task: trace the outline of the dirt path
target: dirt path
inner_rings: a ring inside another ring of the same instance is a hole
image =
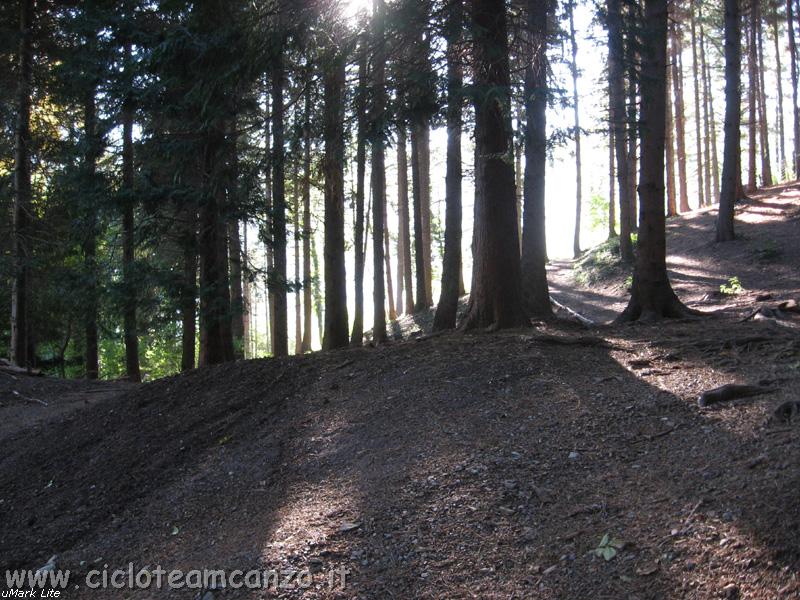
[[[800,425],[766,429],[763,422],[780,402],[797,398],[800,358],[799,315],[741,322],[757,291],[771,290],[776,299],[796,293],[796,197],[763,198],[753,211],[783,211],[784,225],[771,215],[759,225],[774,228],[767,239],[741,215],[744,240],[729,247],[740,259],[722,259],[728,249],[709,246],[703,259],[683,268],[682,294],[698,305],[721,278],[738,273],[748,292],[708,303],[721,311],[714,318],[652,326],[601,327],[582,331],[567,323],[490,335],[451,335],[302,357],[247,361],[200,370],[132,388],[47,420],[22,421],[3,436],[4,452],[0,458],[0,569],[41,567],[51,555],[74,575],[68,598],[453,598],[632,599],[800,598],[800,469]],[[92,568],[126,568],[130,561],[138,568],[313,571],[312,588],[251,591],[236,589],[153,591],[88,590],[83,581]],[[762,381],[775,391],[703,410],[696,403],[699,393],[723,383]],[[560,283],[564,268],[553,279],[582,311],[598,319],[605,304]],[[774,240],[774,261],[744,261],[764,239]],[[684,235],[673,222],[672,238],[689,250],[701,234]],[[711,215],[695,215],[689,228],[699,233]],[[337,570],[330,589],[328,574],[343,567],[348,573],[344,590]],[[597,554],[614,546],[615,555],[607,561]]]

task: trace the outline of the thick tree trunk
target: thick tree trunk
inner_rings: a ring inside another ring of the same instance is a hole
[[[773,37],[777,88],[777,102],[778,152],[779,174],[781,182],[786,180],[786,156],[783,93],[781,54],[781,50],[779,38],[779,32],[777,4],[771,7],[771,24]]]
[[[641,174],[639,184],[641,215],[637,259],[630,302],[618,320],[654,320],[666,317],[686,316],[690,312],[678,299],[671,287],[666,271],[666,238],[664,204],[665,194],[664,175],[666,113],[667,23],[667,0],[645,0],[645,11],[642,62],[641,95],[642,99],[641,160]]]
[[[573,241],[573,256],[578,257],[581,252],[580,241],[582,194],[581,136],[578,79],[579,75],[578,71],[577,58],[578,49],[574,23],[574,0],[568,0],[567,5],[569,20],[571,51],[571,71],[573,87],[573,99],[575,152],[576,172],[576,189],[575,222]]]
[[[787,0],[786,5],[787,23],[787,27],[789,42],[789,48],[792,86],[793,140],[793,147],[792,166],[795,179],[800,178],[800,110],[798,106],[798,63],[797,58],[798,50],[796,42],[794,24],[794,11],[793,0]]]
[[[461,153],[462,115],[462,94],[463,74],[459,55],[463,16],[463,0],[451,0],[448,8],[447,25],[447,40],[448,78],[447,141],[445,209],[445,242],[441,292],[434,319],[433,331],[455,328],[457,315],[461,269],[462,211],[462,176]],[[515,222],[519,222],[515,209]]]
[[[275,316],[272,336],[274,356],[288,356],[288,317],[287,294],[287,252],[285,183],[284,108],[283,92],[286,76],[282,52],[275,57],[272,72],[272,129],[273,137],[272,170],[273,199],[272,212],[272,234],[274,258],[274,265],[270,279],[274,301]]]
[[[133,131],[134,113],[131,97],[126,97],[122,106],[123,147],[122,152],[122,239],[123,245],[122,270],[124,289],[123,312],[123,326],[126,360],[126,376],[133,381],[141,381],[138,342],[137,313],[137,300],[138,292],[134,277],[135,260],[134,181]],[[130,62],[132,49],[130,43],[126,43],[124,49],[126,63]],[[190,368],[194,368],[194,354],[192,354],[192,364]],[[194,320],[194,310],[191,318]]]
[[[700,101],[700,79],[701,67],[697,48],[698,44],[698,38],[696,30],[696,17],[697,5],[696,0],[691,0],[690,5],[690,19],[692,54],[693,88],[694,94],[696,158],[697,170],[698,200],[700,207],[707,206],[707,200],[704,194],[704,177],[702,143],[702,117]]]
[[[762,185],[768,187],[772,185],[773,181],[769,143],[769,128],[767,114],[767,97],[765,87],[763,41],[763,35],[761,29],[762,22],[760,5],[757,2],[755,6],[756,14],[756,31],[758,62],[759,84],[759,110],[760,132],[761,166],[762,164]]]
[[[400,124],[398,131],[397,151],[398,175],[398,210],[400,222],[399,244],[401,248],[399,252],[402,258],[402,272],[403,286],[405,290],[405,298],[404,313],[411,314],[414,310],[414,300],[412,278],[412,268],[408,188],[407,139],[406,128],[404,124]]]
[[[95,97],[95,88],[93,84],[87,94],[84,104],[84,133],[86,144],[86,152],[84,158],[84,228],[85,226],[83,245],[85,280],[84,294],[85,374],[87,379],[97,379],[99,375],[98,324],[98,301],[97,236],[98,187],[96,174],[97,162],[100,151],[100,140],[98,139]]]
[[[323,339],[323,349],[345,347],[349,344],[346,287],[344,213],[344,125],[345,56],[337,51],[331,51],[326,64],[324,79],[324,134],[325,152],[323,162],[325,181],[325,232],[324,255],[325,285],[325,329]]]
[[[374,272],[373,293],[374,318],[373,323],[373,343],[378,344],[386,342],[386,328],[383,241],[385,222],[385,201],[386,187],[384,134],[386,101],[385,74],[386,53],[385,46],[385,8],[383,0],[374,0],[373,23],[374,68],[373,79],[372,133],[371,148],[372,153],[371,176],[371,183],[373,198],[373,268]]]
[[[621,0],[607,0],[608,20],[609,104],[616,158],[618,186],[619,190],[620,252],[622,260],[630,263],[633,259],[633,247],[631,241],[632,224],[630,190],[626,141],[626,118],[624,80],[624,41],[622,27]]]
[[[523,312],[526,316],[546,317],[552,314],[546,271],[545,183],[547,143],[546,115],[548,96],[547,74],[548,70],[547,55],[549,4],[535,0],[530,0],[527,5],[528,13],[528,29],[530,53],[526,58],[525,81],[525,156],[523,230],[521,262],[521,292]],[[484,210],[489,211],[492,207],[485,207],[494,201],[491,190],[498,189],[493,183],[495,177],[490,167],[492,160],[483,149],[481,155],[481,185]],[[516,311],[516,290],[509,287],[509,311]],[[508,313],[512,323],[520,318],[512,312]],[[489,124],[502,134],[502,127]],[[512,262],[507,268],[517,268]],[[486,135],[485,131],[477,130],[479,134]],[[477,125],[483,125],[485,121],[477,121]],[[477,287],[482,281],[476,280]]]
[[[722,183],[718,218],[716,225],[716,242],[730,241],[734,239],[734,204],[737,198],[737,184],[741,178],[739,169],[741,108],[740,101],[741,24],[739,0],[725,0],[725,77],[726,81],[725,92],[726,97],[725,130]]]
[[[501,0],[472,0],[474,75],[475,79],[476,151],[479,156],[474,231],[475,258],[469,311],[462,325],[464,329],[520,327],[529,323],[524,311],[520,281],[520,258],[516,219],[515,179],[513,165],[513,137],[508,128],[508,119],[510,86],[505,2]],[[540,11],[531,20],[536,26],[545,27],[539,20],[544,11]],[[529,8],[536,9],[540,2],[533,0]],[[545,44],[545,37],[536,37],[541,44]],[[529,120],[536,111],[528,111]]]
[[[303,258],[303,277],[302,281],[303,301],[303,333],[300,353],[311,352],[312,338],[312,313],[313,309],[311,265],[311,238],[312,234],[311,217],[311,128],[310,120],[311,116],[311,92],[307,90],[305,96],[304,121],[303,132],[304,140],[303,177],[302,191],[303,201],[302,234]]]
[[[30,275],[31,237],[30,230],[32,193],[31,188],[30,146],[31,142],[30,121],[33,53],[32,44],[32,31],[34,4],[33,0],[20,0],[20,35],[18,59],[19,69],[16,103],[15,144],[13,249],[14,267],[14,278],[12,284],[11,319],[11,362],[17,366],[31,367],[33,358],[30,348],[31,333],[28,316],[30,284]]]
[[[675,99],[675,141],[677,154],[678,194],[679,212],[684,213],[689,212],[690,208],[688,200],[688,183],[686,163],[685,118],[685,107],[683,89],[682,48],[681,38],[682,34],[677,17],[672,27],[671,46],[672,77]]]
[[[757,157],[757,121],[758,83],[757,64],[756,35],[754,18],[755,12],[752,6],[753,2],[751,1],[750,17],[747,28],[748,48],[748,111],[749,115],[748,122],[748,177],[747,192],[757,190],[757,169],[756,165]]]
[[[356,96],[356,116],[357,122],[356,145],[356,184],[354,230],[354,281],[355,285],[354,296],[354,320],[350,343],[359,347],[363,341],[364,274],[366,241],[364,208],[365,202],[366,130],[367,125],[366,104],[368,67],[367,56],[368,38],[361,43],[359,54],[358,89]]]

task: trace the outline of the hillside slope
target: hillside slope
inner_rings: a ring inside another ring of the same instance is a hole
[[[800,503],[800,426],[764,428],[764,421],[778,403],[797,398],[800,316],[741,320],[755,300],[746,293],[717,299],[723,310],[714,317],[655,326],[600,327],[586,331],[564,322],[490,335],[449,335],[308,356],[238,362],[118,390],[103,399],[0,431],[0,569],[40,567],[55,553],[58,567],[70,569],[78,586],[68,598],[203,597],[194,590],[129,592],[87,590],[82,581],[91,568],[159,565],[166,569],[313,569],[313,588],[262,592],[219,588],[205,598],[303,597],[308,598],[800,598]],[[779,255],[758,269],[773,281],[792,275],[766,304],[797,294],[796,239],[772,236]],[[769,382],[771,393],[702,410],[695,403],[700,392],[727,382]],[[344,590],[329,588],[326,577],[334,566],[350,570]],[[18,410],[45,412],[59,403],[65,389],[56,388],[50,406],[21,403]],[[617,555],[607,562],[595,553],[607,533]],[[799,203],[786,201],[779,219],[791,223]],[[714,286],[717,274],[688,274]],[[712,248],[722,262],[726,250]]]

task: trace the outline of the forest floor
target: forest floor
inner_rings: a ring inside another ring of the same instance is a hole
[[[497,334],[425,336],[426,318],[400,321],[396,332],[416,339],[369,347],[278,359],[253,360],[202,369],[139,386],[0,376],[0,569],[41,567],[54,554],[57,567],[73,572],[66,598],[470,598],[615,599],[800,598],[800,423],[766,428],[765,421],[779,402],[796,399],[800,373],[800,315],[771,310],[781,301],[800,297],[800,186],[774,188],[737,208],[738,241],[722,245],[711,244],[714,213],[707,210],[669,221],[670,270],[680,297],[711,316],[659,324],[585,327],[565,320]],[[85,576],[91,569],[126,568],[130,561],[138,569],[310,569],[311,588],[258,591],[239,589],[148,591],[86,589]],[[625,304],[624,274],[613,273],[586,289],[574,281],[571,263],[559,263],[551,269],[554,295],[563,303],[596,322],[611,319]],[[696,402],[702,391],[730,382],[766,384],[772,392],[703,409]],[[742,284],[735,295],[719,293],[734,275]],[[340,566],[350,571],[341,590],[341,577]]]

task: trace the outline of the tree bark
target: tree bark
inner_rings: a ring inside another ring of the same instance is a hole
[[[751,0],[750,17],[747,30],[748,46],[748,111],[749,115],[748,124],[748,177],[747,192],[757,190],[757,169],[756,165],[757,155],[757,119],[758,85],[755,19],[755,11]]]
[[[374,272],[373,295],[374,314],[373,329],[373,343],[380,344],[386,341],[386,329],[383,240],[385,221],[385,196],[386,192],[384,123],[386,100],[385,77],[386,56],[385,43],[385,8],[383,0],[374,0],[373,25],[374,69],[373,78],[372,135],[371,144],[372,158],[371,183],[373,198],[373,268]]]
[[[274,266],[274,254],[272,230],[272,214],[273,208],[272,189],[272,146],[271,142],[272,130],[271,124],[272,116],[270,112],[271,96],[269,86],[265,85],[264,99],[265,103],[264,139],[265,147],[264,151],[265,163],[264,175],[265,185],[265,218],[263,234],[265,249],[265,265],[266,269],[265,286],[266,317],[265,330],[265,347],[267,352],[274,352],[273,343],[273,336],[275,320],[275,310],[274,287],[271,282]]]
[[[573,256],[577,258],[581,254],[580,240],[582,195],[581,137],[578,80],[579,76],[577,58],[578,49],[574,23],[574,0],[568,0],[567,5],[571,47],[571,62],[570,67],[573,86],[573,99],[575,152],[576,174],[576,193],[575,216],[575,225],[573,239]]]
[[[239,221],[235,216],[238,211],[238,162],[236,138],[236,126],[234,120],[231,133],[229,166],[230,171],[229,178],[228,202],[227,213],[228,263],[230,285],[231,321],[231,332],[235,359],[243,359],[245,355],[244,299],[242,281],[242,251],[239,227]]]
[[[461,154],[463,74],[459,54],[463,21],[463,0],[450,0],[447,18],[447,59],[448,63],[447,92],[447,140],[445,210],[445,242],[441,292],[434,319],[433,331],[456,328],[461,268],[462,213],[462,177]],[[515,220],[518,224],[517,210],[515,205]]]
[[[667,24],[668,20],[667,0],[645,0],[645,12],[642,57],[641,98],[642,106],[641,149],[641,173],[638,187],[641,211],[639,238],[639,246],[630,302],[618,320],[655,320],[665,317],[685,316],[691,312],[678,300],[671,286],[666,271],[666,240],[664,202],[665,197],[664,174],[666,115]]]
[[[367,122],[366,107],[368,67],[367,56],[368,39],[364,39],[359,50],[358,85],[355,101],[357,125],[356,142],[356,192],[355,196],[354,249],[355,256],[354,265],[354,319],[351,338],[351,345],[361,346],[363,340],[363,318],[364,296],[363,288],[366,246],[364,205],[365,201],[365,179]]]
[[[408,188],[407,141],[406,126],[401,123],[398,129],[397,153],[398,175],[398,210],[400,222],[399,243],[400,247],[398,260],[402,259],[402,278],[405,291],[405,298],[404,313],[411,314],[414,310],[414,300],[412,278],[412,268]]]
[[[778,156],[780,180],[785,182],[786,176],[786,160],[785,129],[783,96],[783,92],[781,54],[781,50],[779,38],[779,32],[777,4],[771,6],[771,23],[774,46],[777,92]]]
[[[614,156],[615,152],[614,129],[609,109],[609,135],[608,139],[609,159],[609,195],[608,218],[608,239],[616,238],[616,215],[615,204],[616,200],[615,169],[615,161]]]
[[[83,247],[85,276],[84,321],[85,343],[85,374],[87,379],[97,379],[99,374],[98,325],[98,302],[97,235],[97,218],[99,189],[96,175],[97,162],[101,149],[98,137],[95,96],[96,89],[93,83],[87,92],[84,104],[84,131],[86,150],[84,158],[84,184],[83,188],[84,198],[84,234]]]
[[[182,342],[181,371],[187,371],[195,368],[195,358],[197,331],[196,319],[197,303],[197,271],[198,267],[197,228],[197,206],[190,201],[179,210],[179,217],[182,233],[180,243],[183,250],[182,276],[180,294],[180,306],[182,329]]]
[[[759,106],[760,140],[762,174],[762,185],[768,187],[772,185],[773,181],[770,152],[769,143],[769,128],[767,114],[767,97],[765,87],[763,42],[761,10],[760,4],[756,2],[754,8],[756,12],[756,35],[758,62]]]
[[[610,112],[615,148],[619,194],[620,246],[620,254],[623,261],[633,262],[633,247],[631,241],[631,231],[632,227],[630,189],[626,140],[626,119],[624,81],[624,41],[622,27],[621,0],[607,0],[608,26],[609,98]]]
[[[706,206],[707,202],[704,193],[704,188],[702,140],[702,130],[700,96],[700,79],[701,65],[700,65],[697,47],[696,16],[696,0],[691,0],[690,5],[690,19],[692,52],[693,82],[695,118],[695,133],[698,195],[699,207]]]
[[[725,91],[726,99],[724,148],[722,182],[719,210],[716,226],[716,242],[730,241],[734,239],[734,204],[737,198],[737,185],[740,175],[739,171],[741,107],[740,102],[741,22],[739,0],[725,0]]]
[[[138,343],[137,312],[137,287],[134,280],[135,259],[134,180],[133,130],[134,118],[134,109],[131,97],[129,93],[123,101],[122,110],[123,145],[122,152],[122,231],[123,253],[122,270],[124,289],[123,312],[123,326],[126,360],[126,375],[131,381],[140,382],[141,378]],[[124,46],[125,63],[129,64],[132,52],[131,42],[126,42]],[[126,83],[132,85],[132,77],[128,75]],[[194,354],[192,354],[192,365],[189,369],[194,367]],[[194,311],[192,317],[194,322]]]
[[[710,94],[710,85],[706,58],[704,26],[701,19],[699,26],[699,41],[701,72],[703,123],[703,146],[705,159],[704,162],[704,195],[706,202],[709,206],[713,204],[711,178],[711,128],[713,125],[710,118],[710,105],[712,101]],[[701,11],[698,18],[702,19],[702,13]]]
[[[384,257],[386,276],[386,294],[389,308],[388,315],[389,320],[395,320],[397,316],[396,308],[394,302],[394,292],[392,276],[390,242],[390,233],[387,221],[384,228]],[[388,214],[388,200],[384,193],[384,215]]]
[[[672,77],[675,99],[675,139],[677,155],[678,177],[678,193],[679,213],[685,213],[690,211],[688,199],[688,183],[686,163],[685,118],[685,107],[683,89],[683,81],[681,32],[678,16],[676,12],[676,19],[671,29],[672,33],[671,42]]]
[[[476,177],[476,216],[473,241],[475,255],[469,313],[466,322],[471,327],[512,327],[529,324],[528,315],[545,316],[551,314],[546,274],[545,197],[547,77],[547,25],[550,3],[530,0],[527,5],[529,53],[526,57],[525,82],[526,107],[524,197],[522,254],[520,258],[512,156],[513,138],[507,128],[505,117],[507,106],[493,96],[492,88],[497,87],[509,92],[505,5],[502,1],[474,0],[473,9],[476,67],[479,90],[476,105],[476,149],[479,173]]]
[[[304,120],[303,129],[304,144],[302,193],[303,197],[302,238],[303,254],[303,277],[302,281],[303,301],[303,333],[301,347],[301,353],[311,352],[312,338],[312,313],[313,309],[311,265],[311,238],[312,234],[311,217],[311,126],[310,122],[311,114],[311,94],[308,89],[305,94]]]
[[[667,216],[672,217],[677,215],[677,209],[675,183],[675,155],[673,134],[674,128],[673,110],[672,105],[670,68],[667,69],[666,106],[666,180],[667,202]]]
[[[337,50],[331,50],[326,64],[324,82],[324,137],[325,149],[323,167],[325,179],[325,232],[324,255],[325,285],[325,329],[323,339],[323,349],[345,347],[349,344],[346,290],[344,215],[344,105],[343,94],[345,87],[345,56]]]
[[[800,111],[798,107],[798,66],[797,57],[798,49],[796,43],[794,24],[794,13],[793,0],[787,0],[786,6],[790,61],[792,88],[793,140],[793,147],[792,166],[795,179],[800,178]]]
[[[425,257],[425,230],[423,212],[424,197],[421,170],[419,125],[412,125],[411,144],[412,184],[414,240],[414,251],[416,290],[414,312],[426,310],[432,302],[427,296],[427,287]]]
[[[284,105],[283,92],[286,77],[283,52],[281,50],[274,59],[272,70],[272,129],[273,137],[272,170],[273,199],[272,214],[272,235],[274,258],[274,265],[270,279],[273,292],[275,316],[272,336],[274,356],[288,356],[287,254],[285,180],[284,115]]]

